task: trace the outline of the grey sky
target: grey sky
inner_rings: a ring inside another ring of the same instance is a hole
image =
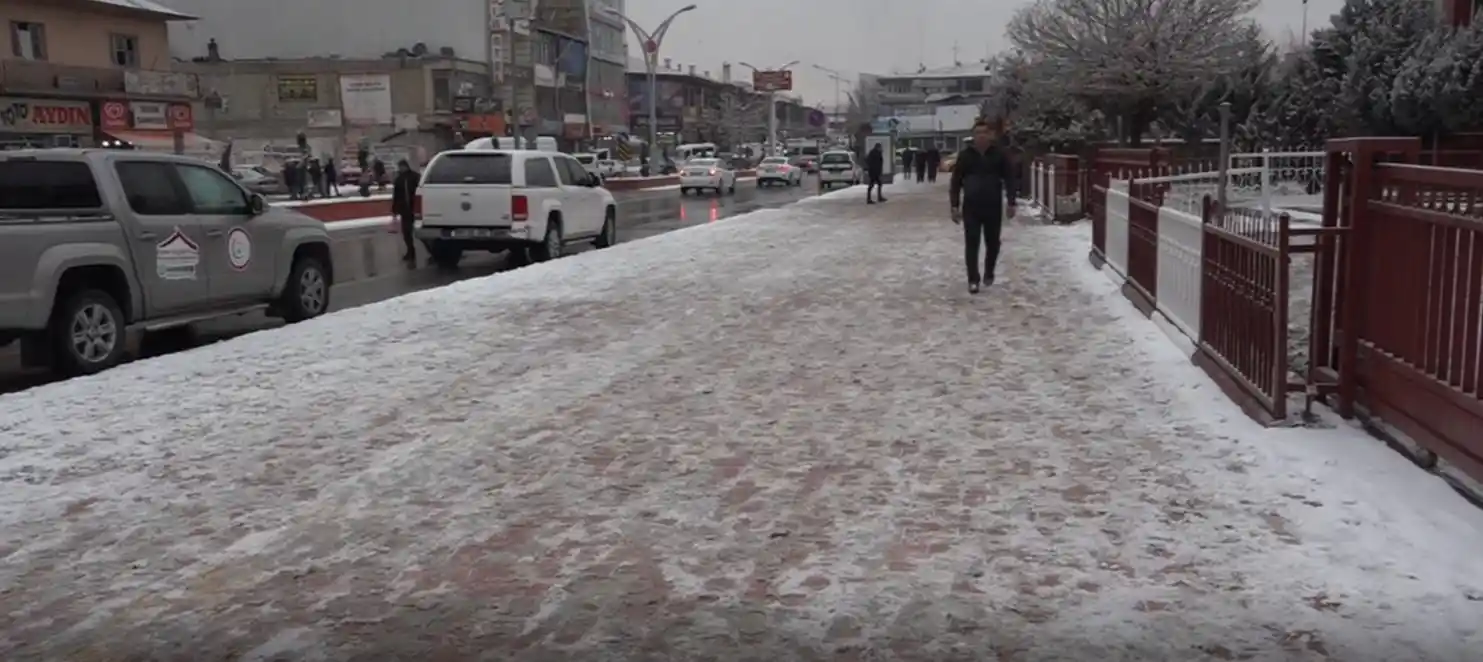
[[[834,81],[809,65],[816,64],[845,72],[852,77],[859,72],[886,73],[915,69],[919,61],[930,67],[951,65],[955,41],[960,61],[970,62],[1005,47],[1002,26],[1024,0],[627,0],[628,15],[649,30],[676,9],[693,2],[699,8],[675,20],[660,55],[718,74],[722,61],[745,61],[760,67],[773,67],[798,59],[804,63],[795,69],[795,86],[809,103],[834,104]],[[1275,41],[1299,34],[1303,13],[1302,0],[1265,0],[1255,14]],[[1308,12],[1309,29],[1323,25],[1344,0],[1311,0]],[[640,55],[638,41],[630,35],[630,54]],[[738,74],[749,73],[738,66]]]

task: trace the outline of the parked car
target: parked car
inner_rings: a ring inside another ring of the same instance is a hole
[[[589,240],[601,249],[617,243],[617,205],[611,193],[601,186],[601,178],[587,171],[578,160],[564,153],[533,150],[455,150],[438,153],[423,172],[420,190],[422,221],[416,233],[438,266],[455,267],[466,250],[497,252],[508,250],[516,260],[547,261],[561,256],[566,245]]]
[[[287,189],[278,173],[274,173],[265,167],[260,166],[234,166],[230,175],[243,185],[247,190],[264,195],[276,195],[286,193]]]
[[[625,172],[624,165],[617,161],[608,159],[598,160],[598,173],[603,179],[622,176]]]
[[[775,185],[796,186],[801,186],[803,178],[803,170],[790,164],[786,157],[766,157],[759,163],[757,183],[758,187]]]
[[[854,154],[847,150],[835,150],[826,152],[820,156],[818,171],[821,189],[829,189],[839,185],[850,186],[859,184],[862,178],[860,168],[855,160]]]
[[[721,160],[714,158],[694,158],[685,164],[680,175],[680,189],[683,196],[691,191],[713,190],[718,194],[735,193],[736,173]]]
[[[599,160],[597,154],[587,153],[575,153],[570,155],[577,160],[590,173],[602,177],[602,174],[598,164]]]
[[[104,370],[124,360],[128,333],[178,328],[214,318],[260,312],[294,322],[322,315],[328,309],[333,270],[330,238],[323,223],[284,207],[274,207],[213,165],[181,156],[106,149],[49,149],[0,152],[0,346],[19,339],[23,363],[68,374],[88,374]]]

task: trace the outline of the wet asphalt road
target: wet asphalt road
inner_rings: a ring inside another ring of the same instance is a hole
[[[426,266],[335,286],[332,293],[332,312],[376,302],[404,294],[444,286],[461,280],[494,274],[507,268],[503,255],[475,254],[466,255],[457,271],[445,271]],[[755,196],[741,202],[730,196],[684,196],[680,218],[652,221],[621,229],[619,241],[632,241],[760,209],[779,207],[818,193],[817,182],[812,180],[799,187],[768,187],[757,191]],[[255,314],[216,320],[196,325],[188,331],[176,331],[145,338],[135,360],[184,350],[260,330],[282,326],[282,321]],[[56,377],[43,370],[28,370],[21,368],[18,347],[16,343],[0,349],[0,394],[16,392],[56,381]],[[579,253],[592,249],[585,244],[573,251]]]

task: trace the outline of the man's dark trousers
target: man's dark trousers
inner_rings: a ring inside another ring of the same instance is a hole
[[[868,173],[867,188],[867,201],[872,200],[872,190],[878,198],[883,201],[885,200],[883,192],[883,178],[881,173]]]
[[[410,261],[415,259],[416,253],[414,239],[415,215],[411,212],[401,212],[399,216],[401,232],[405,247],[405,252],[404,259]]]
[[[963,225],[965,236],[965,259],[969,283],[981,283],[993,279],[1001,247],[1002,213],[999,209],[977,209],[966,204],[963,209]],[[985,251],[983,269],[980,273],[979,257],[980,242],[984,245]]]

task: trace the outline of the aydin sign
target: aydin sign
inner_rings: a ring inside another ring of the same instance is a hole
[[[90,132],[92,128],[91,112],[87,102],[55,100],[42,100],[8,97],[0,97],[0,128],[8,132],[25,133],[67,133]]]

